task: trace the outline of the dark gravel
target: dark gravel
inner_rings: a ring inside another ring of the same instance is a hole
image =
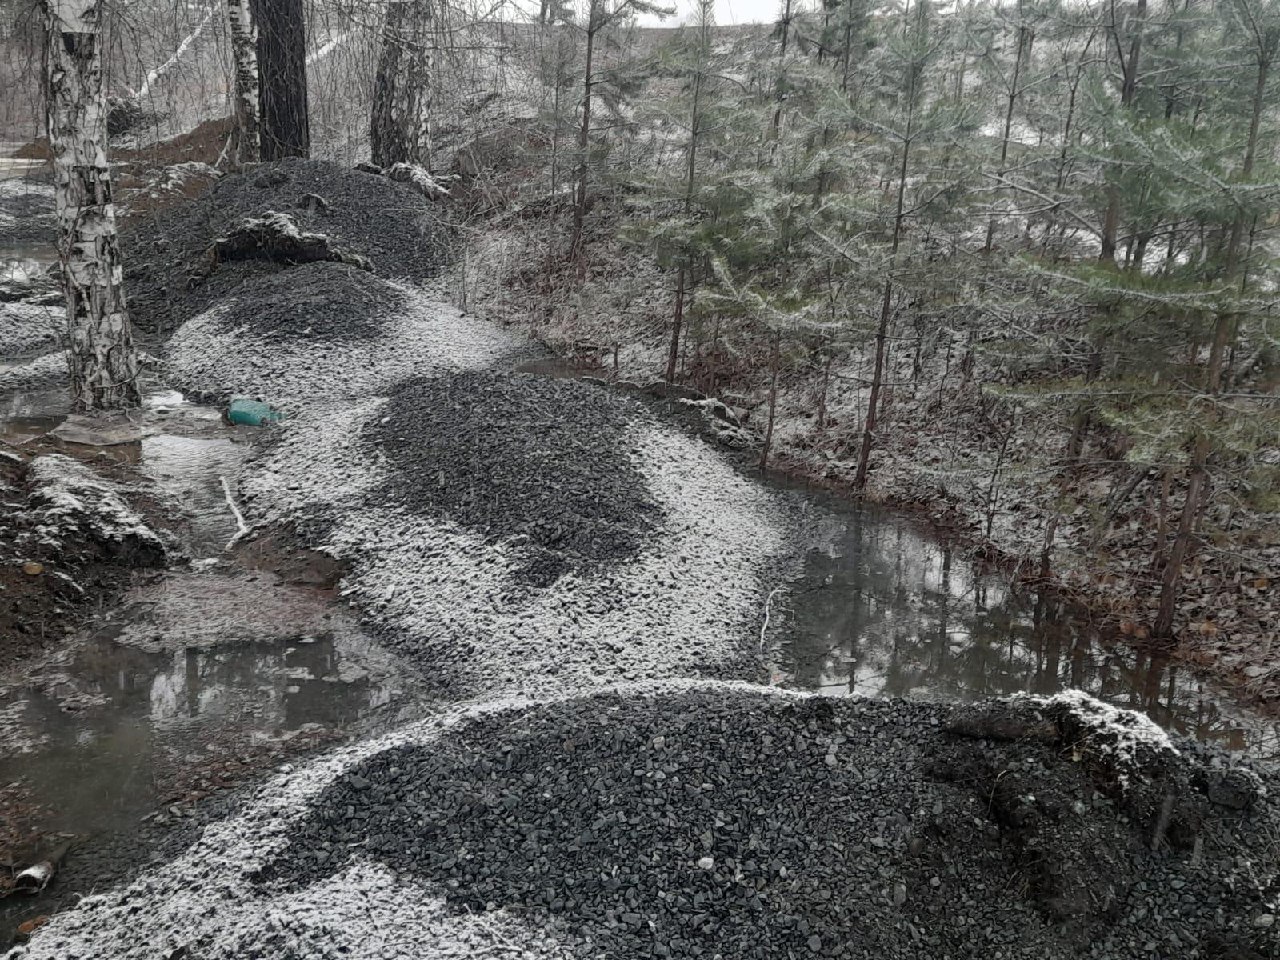
[[[517,546],[524,560],[519,577],[534,585],[548,585],[568,570],[589,568],[633,558],[662,519],[662,510],[649,494],[647,482],[627,453],[635,442],[632,424],[643,412],[637,404],[590,384],[518,374],[466,372],[406,382],[392,393],[384,417],[367,427],[366,439],[382,448],[394,470],[386,497],[426,516],[453,521],[493,541],[508,541]]]
[[[1122,788],[1102,748],[1068,721],[1028,726],[1019,740],[985,739],[949,733],[947,706],[903,701],[794,699],[746,692],[701,690],[639,698],[607,694],[468,720],[439,743],[390,749],[345,773],[292,831],[289,848],[254,878],[262,892],[296,889],[342,870],[353,858],[380,860],[401,874],[430,883],[460,912],[501,908],[560,926],[580,957],[882,958],[1251,958],[1279,956],[1272,931],[1255,922],[1276,890],[1257,890],[1253,877],[1272,883],[1279,817],[1275,802],[1255,799],[1248,813],[1209,802],[1202,784],[1216,774],[1187,759],[1155,766],[1150,783]],[[1157,852],[1148,801],[1155,794],[1174,796],[1177,810]],[[279,956],[302,956],[281,930]]]
[[[0,182],[0,248],[13,246],[46,245],[51,248],[55,245],[57,225],[53,192],[44,173],[30,178],[14,178]]]
[[[334,263],[316,263],[294,267],[283,275],[271,274],[249,277],[235,290],[224,309],[217,312],[218,325],[225,330],[244,329],[260,338],[282,341],[310,340],[357,341],[375,339],[383,335],[386,322],[405,306],[405,297],[383,279],[349,265]]]
[[[260,217],[271,211],[291,214],[302,230],[328,235],[340,246],[369,260],[377,276],[422,281],[437,275],[445,260],[445,232],[431,203],[408,186],[371,174],[320,161],[294,159],[258,166],[246,172],[224,177],[202,196],[130,221],[122,231],[127,292],[132,318],[143,329],[168,331],[227,297],[242,281],[292,268],[259,260],[225,262],[209,273],[208,251],[215,240],[248,217]]]

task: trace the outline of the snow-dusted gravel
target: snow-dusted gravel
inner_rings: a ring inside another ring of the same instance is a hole
[[[872,700],[829,700],[721,682],[645,684],[537,704],[508,698],[452,711],[287,771],[260,790],[240,816],[211,826],[183,856],[125,888],[87,898],[40,933],[24,957],[200,958],[461,958],[804,957],[1042,959],[1265,957],[1275,879],[1275,801],[1250,791],[1251,818],[1192,790],[1186,779],[1218,774],[1178,758],[1153,781],[1122,759],[1134,787],[1119,787],[1105,736],[1074,731],[1072,703],[1007,704],[1002,734],[984,741],[950,733],[961,726],[944,705]],[[1152,851],[1153,799],[1169,788],[1180,793],[1166,849]]]
[[[60,344],[65,335],[66,323],[65,309],[61,307],[42,306],[21,302],[9,303],[0,303],[0,362],[23,356],[27,356],[52,350]]]
[[[280,336],[283,319],[268,330],[255,324],[255,302],[240,292],[183,325],[169,342],[168,357],[178,383],[186,389],[221,397],[239,394],[256,396],[292,412],[317,411],[327,403],[358,401],[387,394],[393,386],[417,374],[440,370],[484,368],[520,357],[531,349],[525,339],[465,317],[456,309],[407,285],[374,278],[360,287],[348,286],[349,299],[332,304],[329,311],[315,318],[308,334]],[[279,284],[282,294],[276,305],[286,304],[290,291],[305,296],[308,267],[265,278]],[[322,269],[352,269],[322,265]]]

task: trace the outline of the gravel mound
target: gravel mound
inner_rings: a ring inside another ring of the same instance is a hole
[[[488,455],[477,452],[472,473],[465,440],[474,429],[464,423],[446,427],[457,440],[435,439],[455,460],[440,468],[424,456],[419,466],[396,460],[366,438],[386,426],[389,402],[369,400],[295,418],[241,490],[255,522],[287,523],[310,545],[345,562],[344,593],[377,628],[383,642],[421,668],[434,693],[455,700],[514,694],[558,695],[615,682],[694,677],[757,679],[761,623],[767,594],[780,583],[786,537],[774,495],[742,477],[705,443],[638,414],[623,427],[608,425],[590,435],[596,458],[619,464],[636,483],[622,507],[642,511],[628,520],[640,534],[652,522],[652,533],[609,548],[636,547],[635,556],[612,562],[587,562],[573,548],[613,529],[556,512],[562,500],[534,489],[535,468],[530,490],[512,473],[509,493],[539,512],[522,522],[544,523],[563,538],[549,545],[500,539],[482,527],[464,525],[413,493],[412,469],[422,471],[425,492],[446,468],[455,483],[491,492]],[[549,409],[543,382],[516,377],[507,388],[550,420],[593,422],[589,407],[611,403],[598,388],[556,395],[577,403]],[[563,477],[556,463],[545,467],[546,484],[566,487],[578,454],[550,446],[568,466]],[[414,422],[411,445],[425,444],[435,414],[423,410],[423,425]],[[507,509],[478,500],[452,506],[482,520],[485,511]],[[590,507],[591,489],[581,485],[573,496]],[[605,545],[588,547],[605,556]]]
[[[569,569],[584,569],[634,558],[662,519],[662,509],[648,491],[629,444],[627,431],[643,412],[637,403],[584,383],[478,370],[413,380],[394,389],[381,417],[366,430],[365,441],[379,445],[392,465],[390,490],[379,493],[427,515],[454,522],[490,540],[516,544],[523,559],[516,578],[545,587]]]
[[[32,178],[19,177],[0,180],[0,246],[15,246],[33,244],[53,245],[55,241],[56,219],[53,187],[49,184]]]
[[[259,166],[247,172],[222,178],[200,197],[130,221],[122,231],[127,292],[133,320],[145,329],[168,331],[224,300],[242,281],[291,268],[259,260],[222,263],[210,273],[208,252],[214,241],[245,220],[276,212],[289,214],[303,231],[324,234],[340,246],[369,259],[377,276],[421,282],[436,275],[444,263],[445,236],[430,202],[406,185],[323,161],[290,159]]]
[[[500,908],[567,935],[573,956],[775,958],[816,956],[898,958],[1215,957],[1228,946],[1265,948],[1266,884],[1275,884],[1278,813],[1273,802],[1241,816],[1191,785],[1194,765],[1171,750],[1164,768],[1126,767],[1134,782],[1123,786],[1100,756],[1113,756],[1106,743],[1069,724],[1070,707],[1047,702],[1044,711],[1059,718],[1056,736],[1013,741],[973,740],[948,733],[946,706],[895,701],[830,700],[706,688],[645,698],[614,693],[477,717],[438,743],[397,745],[353,766],[309,805],[309,815],[289,830],[289,846],[253,877],[261,895],[293,894],[371,860],[415,885],[441,892],[454,912],[480,914]],[[1148,793],[1173,796],[1195,836],[1166,831],[1160,850],[1151,850],[1156,824],[1144,803]],[[272,944],[280,956],[328,956],[292,949],[285,933]]]
[[[522,355],[529,349],[520,337],[464,317],[454,306],[428,298],[415,289],[339,264],[317,264],[254,277],[218,306],[185,323],[169,340],[165,353],[176,382],[187,391],[221,399],[236,394],[258,396],[292,412],[313,411],[319,405],[360,400],[385,394],[399,383],[432,371],[494,365]]]
[[[66,313],[64,308],[56,306],[41,306],[18,302],[14,303],[0,303],[0,344],[4,345],[0,361],[51,351],[62,343],[66,330]]]
[[[283,274],[269,274],[248,279],[237,288],[227,304],[215,312],[216,321],[223,331],[233,334],[244,332],[267,341],[292,341],[302,338],[344,342],[369,340],[383,335],[389,320],[406,308],[407,298],[402,290],[371,274],[348,265],[335,263],[315,263],[294,268]]]

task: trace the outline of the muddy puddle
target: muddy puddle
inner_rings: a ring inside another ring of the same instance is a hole
[[[331,605],[315,587],[288,585],[263,574],[176,573],[134,590],[119,610],[59,654],[0,691],[0,790],[20,799],[31,833],[63,832],[83,837],[127,827],[157,808],[190,803],[278,759],[398,718],[397,706],[412,696],[399,665],[364,635],[346,612]]]
[[[980,569],[964,553],[924,533],[913,521],[872,506],[858,506],[813,489],[778,485],[804,517],[809,539],[803,561],[803,575],[774,599],[775,682],[832,696],[891,696],[965,700],[1024,692],[1044,695],[1077,687],[1115,705],[1144,712],[1163,727],[1263,759],[1280,760],[1280,723],[1261,718],[1184,666],[1122,643],[1110,643],[1074,609],[1049,594],[1011,587],[1007,577]]]
[[[260,541],[227,551],[240,527],[230,505],[259,429],[229,426],[218,410],[194,404],[159,383],[146,386],[143,408],[130,416],[134,435],[122,442],[85,442],[62,389],[12,394],[0,401],[0,440],[16,449],[62,452],[94,464],[127,464],[178,555],[172,570],[136,572],[130,591],[49,657],[0,682],[0,859],[25,860],[66,834],[78,843],[103,834],[130,832],[143,817],[180,817],[203,798],[305,752],[418,715],[422,701],[407,669],[367,636],[335,596],[331,565]]]

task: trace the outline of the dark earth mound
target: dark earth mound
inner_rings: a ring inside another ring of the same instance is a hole
[[[1247,813],[1213,803],[1195,784],[1198,761],[1175,757],[1146,784],[1196,814],[1194,851],[1152,822],[1105,765],[1075,760],[1106,753],[1106,745],[1053,718],[1014,741],[951,734],[945,705],[896,701],[797,699],[753,693],[704,690],[644,698],[603,695],[467,720],[437,743],[389,749],[346,773],[292,830],[290,846],[254,879],[262,888],[297,889],[370,857],[432,886],[459,912],[502,908],[561,928],[579,957],[904,958],[1250,958],[1279,956],[1267,920],[1276,852],[1278,815],[1274,801],[1256,798]]]
[[[352,266],[336,263],[314,263],[295,267],[282,277],[273,273],[247,278],[233,293],[224,307],[215,313],[219,324],[225,330],[244,329],[258,337],[270,340],[320,339],[343,342],[358,342],[382,336],[385,321],[404,308],[405,297],[384,280]]]
[[[633,424],[642,413],[640,406],[589,384],[517,374],[466,372],[406,382],[392,393],[383,417],[366,428],[366,440],[380,445],[393,467],[388,499],[434,518],[452,521],[494,541],[512,542],[524,558],[520,579],[535,585],[547,585],[572,568],[585,570],[634,557],[663,517],[631,455]]]
[[[132,318],[145,331],[169,331],[230,295],[243,280],[288,269],[285,265],[253,260],[222,263],[210,272],[209,251],[215,240],[246,219],[276,212],[289,214],[303,231],[327,235],[337,244],[368,259],[377,276],[422,281],[437,275],[444,261],[446,236],[431,203],[411,188],[379,176],[320,161],[291,159],[263,165],[223,178],[201,196],[129,221],[122,230],[127,291]]]

